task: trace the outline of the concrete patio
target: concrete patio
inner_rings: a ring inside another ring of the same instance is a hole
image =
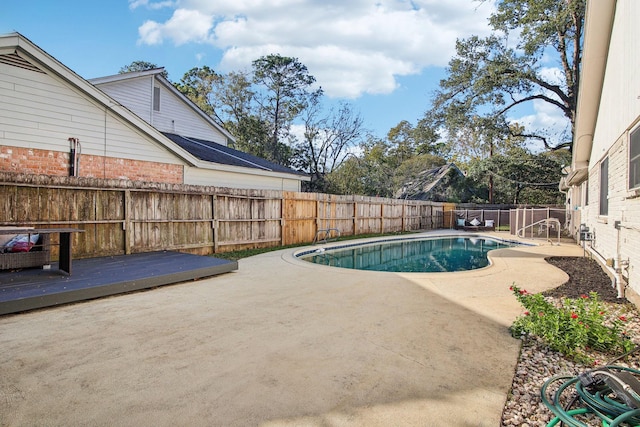
[[[216,277],[70,305],[0,317],[0,426],[105,426],[122,425],[153,426],[185,425],[196,426],[498,426],[517,360],[520,343],[509,335],[508,326],[522,310],[508,288],[513,283],[534,292],[560,285],[567,279],[566,274],[543,261],[546,256],[582,256],[582,249],[575,244],[545,245],[493,251],[493,266],[473,272],[404,274],[366,272],[318,266],[294,258],[292,248],[240,260],[238,271]]]

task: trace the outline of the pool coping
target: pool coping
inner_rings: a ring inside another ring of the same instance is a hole
[[[519,247],[534,247],[540,244],[530,240],[520,239],[514,236],[508,235],[514,238],[507,239],[497,236],[495,232],[461,232],[458,230],[437,230],[417,233],[412,235],[392,236],[372,237],[350,240],[349,242],[339,241],[330,242],[319,245],[307,246],[303,248],[297,248],[291,252],[292,259],[297,262],[300,262],[321,268],[337,268],[342,270],[375,273],[412,274],[433,274],[437,275],[454,274],[463,274],[472,272],[476,272],[490,268],[494,265],[492,254],[493,252],[507,249],[519,249]],[[304,260],[303,256],[311,255],[316,253],[321,249],[325,251],[335,251],[360,246],[365,246],[383,243],[402,241],[421,240],[433,240],[443,238],[453,238],[451,237],[471,238],[475,237],[480,238],[487,238],[497,241],[519,245],[508,248],[497,248],[487,252],[488,265],[483,267],[469,270],[458,271],[432,272],[401,272],[370,270],[325,265]]]

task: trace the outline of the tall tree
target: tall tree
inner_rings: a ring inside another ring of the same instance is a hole
[[[570,161],[571,156],[567,149],[562,149],[535,154],[523,147],[514,147],[505,153],[498,154],[486,159],[477,159],[470,162],[467,169],[470,180],[481,184],[477,186],[476,193],[480,198],[476,201],[483,202],[488,193],[484,177],[493,176],[495,184],[495,203],[532,204],[562,204],[564,197],[558,190],[559,178],[559,170]]]
[[[271,127],[269,142],[266,152],[269,159],[284,165],[288,159],[286,155],[287,151],[285,142],[289,137],[291,123],[309,103],[310,99],[321,96],[322,92],[321,88],[314,90],[310,89],[316,80],[313,76],[309,74],[306,66],[299,62],[297,58],[285,57],[278,54],[271,54],[252,61],[254,82],[264,88],[260,102],[264,116]]]
[[[427,121],[433,126],[447,129],[450,140],[454,141],[459,130],[474,117],[481,117],[493,122],[493,129],[501,129],[504,134],[513,134],[507,115],[519,106],[536,101],[542,101],[559,109],[570,124],[570,131],[560,135],[551,135],[548,130],[517,128],[520,136],[539,141],[548,149],[571,148],[578,91],[584,17],[585,11],[585,0],[498,0],[496,12],[489,18],[494,33],[485,39],[475,36],[465,40],[457,40],[456,55],[449,63],[447,77],[440,82],[440,86],[435,94],[432,109],[426,113]],[[559,73],[552,77],[542,62],[549,57],[557,57],[559,62]]]
[[[372,196],[391,197],[394,190],[392,180],[394,170],[389,161],[388,150],[388,144],[384,141],[369,134],[366,141],[361,144],[360,149],[363,153],[359,156],[351,155],[335,170],[327,176],[328,186],[327,192],[339,194],[355,194]]]
[[[217,116],[214,106],[214,87],[217,81],[222,78],[212,69],[207,66],[195,67],[186,72],[181,79],[180,82],[174,83],[175,87],[197,105],[205,112],[216,119],[220,125],[225,123]]]
[[[175,87],[183,93],[226,130],[234,136],[235,142],[234,147],[242,151],[266,158],[266,149],[269,139],[270,126],[264,119],[259,116],[259,106],[255,99],[255,90],[252,82],[247,73],[234,71],[227,74],[219,74],[207,66],[193,68],[184,74],[179,83],[173,83]]]
[[[362,117],[353,110],[350,104],[343,103],[335,108],[330,109],[329,113],[324,113],[318,98],[314,98],[304,110],[301,116],[304,123],[304,136],[302,141],[297,142],[293,165],[299,169],[308,172],[312,178],[308,190],[322,192],[327,190],[326,175],[341,165],[351,153],[353,148],[359,143],[364,134],[363,121]]]

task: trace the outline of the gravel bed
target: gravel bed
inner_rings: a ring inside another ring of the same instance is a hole
[[[614,357],[594,353],[590,355],[596,360],[595,366],[588,366],[570,361],[561,354],[551,350],[542,342],[534,337],[524,336],[522,340],[522,346],[511,389],[503,410],[501,426],[518,426],[522,427],[545,426],[555,417],[542,402],[540,396],[540,388],[549,378],[559,375],[576,376],[580,373],[598,366],[605,365]],[[564,298],[577,298],[592,291],[597,292],[601,300],[608,307],[607,314],[613,319],[623,315],[627,320],[625,332],[636,344],[640,344],[640,313],[636,306],[624,299],[617,299],[609,278],[595,261],[585,258],[561,257],[547,260],[567,272],[570,278],[564,285],[544,293],[546,297],[559,303]],[[640,369],[640,351],[614,363],[615,364]],[[590,426],[602,426],[597,418],[581,418],[582,422]]]

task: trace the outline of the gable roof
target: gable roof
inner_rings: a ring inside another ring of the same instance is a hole
[[[139,71],[122,73],[114,75],[90,79],[88,81],[93,84],[98,86],[102,84],[106,84],[125,81],[148,76],[152,76],[166,89],[176,96],[196,114],[206,121],[218,131],[224,135],[227,140],[235,142],[235,138],[225,129],[216,122],[190,99],[181,92],[168,80],[161,74],[165,71],[164,67],[154,68],[154,69]]]
[[[450,176],[453,177],[464,177],[464,173],[453,163],[449,163],[444,165],[425,170],[419,173],[413,181],[405,182],[401,188],[394,197],[399,199],[420,200],[433,200],[433,197],[438,196],[435,191],[442,188],[435,188],[442,184],[447,186],[446,178]]]
[[[233,170],[238,167],[243,168],[244,172],[254,174],[258,172],[265,175],[281,177],[284,173],[289,178],[300,180],[311,180],[306,174],[268,162],[272,167],[249,161],[235,164],[230,160],[223,162],[213,161],[211,156],[197,156],[155,128],[88,81],[84,79],[19,33],[0,35],[0,61],[9,64],[34,71],[46,73],[64,81],[89,99],[103,106],[117,117],[135,128],[159,144],[171,153],[193,167],[208,169]],[[243,158],[244,153],[225,147],[228,151],[228,159],[235,157]],[[170,82],[160,76],[170,87]],[[187,98],[182,95],[183,98],[193,105]],[[196,106],[201,114],[206,114]],[[210,144],[220,145],[213,142],[206,142]],[[148,70],[152,73],[158,70]]]
[[[250,168],[268,172],[276,172],[306,177],[306,174],[253,155],[237,150],[215,142],[199,138],[167,132],[162,132],[163,135],[197,158],[202,161],[231,166]],[[196,114],[205,120],[217,130],[225,136],[228,141],[235,142],[235,138],[165,78],[162,75],[164,67],[147,70],[125,73],[92,79],[88,81],[97,85],[121,82],[143,77],[152,76],[169,91],[178,98]]]
[[[142,119],[74,72],[22,35],[16,32],[0,36],[0,56],[4,62],[13,61],[12,65],[17,65],[24,68],[48,74],[62,80],[89,99],[103,106],[117,117],[129,124],[157,142],[166,149],[190,165],[196,166],[197,160],[191,154],[172,143],[158,131]]]

